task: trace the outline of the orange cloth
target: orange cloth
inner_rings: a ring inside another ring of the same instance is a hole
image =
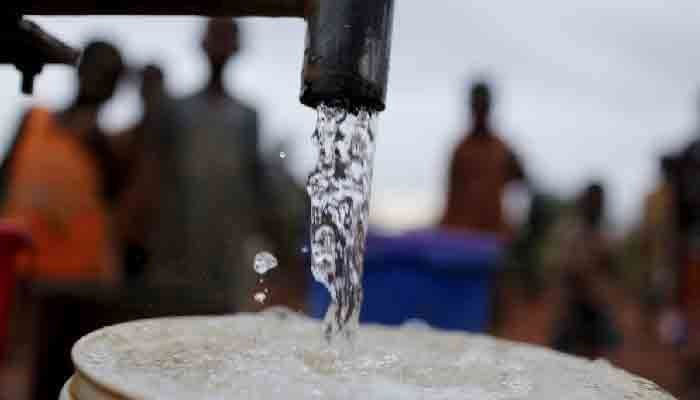
[[[62,126],[48,110],[32,109],[28,115],[13,152],[7,175],[7,197],[3,207],[3,216],[19,222],[29,231],[34,243],[34,251],[29,263],[19,268],[18,274],[31,278],[80,281],[113,279],[117,272],[117,256],[110,233],[108,206],[103,196],[103,180],[98,161],[95,156],[79,137]]]
[[[506,184],[512,180],[522,178],[523,173],[514,155],[504,142],[494,135],[468,135],[459,145],[454,154],[450,168],[449,177],[449,187],[446,211],[442,222],[442,226],[455,229],[461,229],[484,233],[491,233],[507,235],[509,230],[504,219],[501,201]]]

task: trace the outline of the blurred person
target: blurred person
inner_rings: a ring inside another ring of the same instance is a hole
[[[446,228],[500,235],[507,238],[511,231],[504,217],[502,202],[505,189],[508,183],[515,181],[524,181],[525,177],[524,169],[513,151],[494,131],[491,122],[492,95],[488,83],[478,82],[471,87],[470,94],[471,126],[465,137],[457,147],[453,155],[449,170],[449,183],[446,211],[440,225]]]
[[[514,284],[521,287],[529,297],[533,298],[552,285],[551,277],[547,276],[543,267],[544,262],[543,257],[544,250],[547,246],[547,242],[551,239],[550,233],[561,213],[559,200],[552,196],[542,193],[535,193],[528,211],[527,219],[511,243],[508,257],[506,261],[506,275],[515,275],[511,280],[515,280]]]
[[[681,347],[688,381],[694,393],[700,393],[700,343],[700,274],[700,139],[695,139],[682,150],[678,157],[676,184],[677,202],[677,249],[678,265],[676,277],[677,285],[677,291],[675,300],[676,308],[662,318],[660,322],[665,323],[667,332],[671,333],[670,337]]]
[[[535,192],[528,211],[527,220],[517,231],[509,246],[500,275],[497,280],[494,313],[494,334],[510,340],[522,341],[545,346],[550,344],[554,318],[560,305],[561,290],[560,283],[553,274],[549,273],[546,262],[547,251],[553,238],[552,231],[562,216],[563,201],[549,194]]]
[[[113,202],[120,188],[120,169],[107,139],[96,123],[100,107],[112,96],[124,67],[121,55],[115,47],[105,42],[91,42],[85,49],[77,72],[78,80],[77,96],[68,108],[57,113],[35,106],[27,112],[15,136],[14,142],[2,166],[4,197],[2,204],[2,216],[24,225],[34,241],[35,253],[30,262],[22,266],[18,273],[22,277],[33,279],[67,281],[113,281],[119,277],[119,263],[110,220]]]
[[[700,342],[700,269],[700,137],[700,127],[694,133],[695,138],[676,155],[674,164],[673,185],[675,201],[675,246],[675,291],[672,305],[660,316],[658,329],[660,334],[681,349],[686,376],[692,394],[700,393]]]
[[[603,228],[605,196],[605,192],[601,183],[595,182],[588,185],[578,198],[572,215],[562,221],[559,227],[554,228],[553,234],[557,239],[552,241],[555,267],[563,280],[564,296],[564,306],[560,320],[556,328],[553,346],[558,350],[590,358],[600,357],[616,348],[622,339],[613,319],[606,289],[608,289],[613,272],[612,246]]]
[[[676,284],[677,258],[676,221],[676,207],[677,203],[675,185],[675,160],[673,156],[668,155],[661,158],[660,163],[661,178],[651,193],[646,197],[641,232],[644,258],[648,268],[645,275],[645,280],[652,303],[660,308],[673,307]]]
[[[700,138],[690,143],[681,153],[678,160],[678,179],[677,183],[678,205],[678,214],[677,218],[681,262],[681,268],[679,272],[680,296],[679,300],[683,308],[690,312],[699,309],[700,303]]]
[[[176,175],[175,150],[175,142],[174,133],[178,126],[178,112],[166,90],[163,71],[157,66],[152,64],[145,66],[141,72],[140,93],[143,105],[143,117],[135,126],[115,137],[114,146],[122,164],[125,165],[125,188],[119,198],[116,216],[116,222],[123,247],[123,256],[126,278],[132,279],[143,278],[146,266],[153,258],[156,251],[163,252],[157,243],[168,242],[167,246],[176,244],[167,238],[180,234],[173,229],[163,226],[168,224],[167,218],[176,218],[168,212],[171,202],[167,200],[177,198],[178,194],[173,182]]]
[[[600,182],[592,182],[585,187],[577,197],[572,208],[566,216],[561,218],[551,233],[558,239],[556,243],[553,242],[548,255],[549,263],[556,264],[556,268],[563,273],[572,271],[593,272],[609,270],[611,258],[611,245],[610,240],[604,228],[605,189]]]
[[[201,44],[209,66],[210,74],[208,82],[202,90],[191,96],[177,101],[175,106],[181,114],[182,119],[174,135],[176,167],[170,172],[180,188],[179,197],[163,199],[162,204],[172,202],[169,215],[163,215],[178,237],[171,234],[172,241],[162,254],[156,254],[148,268],[149,279],[159,282],[180,283],[191,286],[193,291],[212,294],[229,312],[257,307],[251,298],[257,276],[253,269],[254,254],[262,250],[275,251],[262,233],[266,216],[264,187],[264,171],[258,147],[259,137],[257,112],[227,91],[224,84],[224,71],[229,62],[239,51],[240,37],[237,23],[231,19],[210,19],[206,25]]]
[[[677,200],[677,212],[676,217],[680,266],[678,276],[679,292],[678,303],[689,313],[699,309],[700,303],[700,119],[694,133],[695,138],[679,152],[676,161],[676,171],[675,188]],[[700,102],[696,105],[700,106]]]
[[[69,354],[72,343],[76,338],[70,332],[92,322],[92,317],[83,315],[83,311],[43,297],[46,291],[66,289],[66,297],[77,295],[81,288],[100,287],[115,287],[120,278],[119,244],[114,235],[112,219],[115,201],[122,186],[122,169],[107,138],[97,125],[98,111],[112,95],[125,67],[119,51],[109,43],[97,41],[88,44],[83,51],[81,63],[77,70],[77,95],[68,108],[56,112],[34,106],[24,116],[1,168],[3,196],[0,210],[2,217],[23,227],[30,236],[33,244],[30,254],[18,257],[15,265],[18,289],[29,286],[37,290],[18,290],[10,325],[10,358],[18,370],[25,370],[29,380],[29,391],[34,398],[43,399],[55,396],[62,383],[72,371]],[[53,307],[49,314],[45,306],[50,303]]]

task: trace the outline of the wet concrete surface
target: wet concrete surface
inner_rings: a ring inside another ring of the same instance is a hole
[[[700,394],[692,386],[696,379],[689,374],[690,367],[700,352],[691,349],[700,349],[700,338],[691,335],[688,345],[680,349],[673,346],[662,344],[656,332],[657,317],[649,312],[632,296],[623,290],[610,286],[603,291],[610,307],[610,311],[623,337],[622,345],[604,356],[618,366],[655,382],[681,400],[693,400],[700,399]],[[494,330],[495,335],[512,340],[520,341],[547,346],[551,341],[557,316],[563,307],[563,292],[558,289],[547,290],[536,296],[527,296],[515,288],[502,288],[499,292],[498,299],[500,306],[501,321]],[[20,349],[15,349],[11,356],[0,365],[0,400],[10,399],[28,400],[30,395],[31,379],[31,332],[19,333],[25,339]],[[700,317],[691,319],[700,321]]]

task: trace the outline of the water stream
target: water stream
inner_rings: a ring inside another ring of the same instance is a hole
[[[325,338],[330,341],[337,336],[343,336],[351,340],[357,328],[362,301],[362,288],[361,283],[365,245],[368,223],[375,135],[374,127],[375,113],[365,110],[350,112],[342,108],[322,104],[317,109],[317,125],[312,138],[318,154],[317,163],[308,180],[307,191],[311,200],[311,224],[310,228],[311,250],[311,268],[315,279],[327,288],[331,297],[331,302],[324,321],[323,330]]]

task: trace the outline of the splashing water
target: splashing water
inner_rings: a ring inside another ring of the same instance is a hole
[[[274,268],[277,267],[278,263],[277,259],[271,253],[264,251],[257,253],[254,260],[254,268],[256,272],[260,275],[262,275]]]
[[[258,292],[254,294],[254,299],[259,303],[264,304],[265,300],[266,302],[267,297],[266,293],[262,292]]]
[[[327,288],[331,296],[331,302],[324,321],[324,335],[328,341],[341,334],[350,340],[356,331],[362,300],[361,280],[368,221],[374,147],[374,113],[361,109],[355,113],[341,108],[322,104],[317,109],[318,116],[313,141],[318,153],[317,163],[308,180],[307,189],[311,202],[311,268],[315,279]]]
[[[268,298],[269,290],[270,289],[262,287],[264,284],[264,276],[268,271],[277,267],[278,266],[278,262],[274,255],[266,251],[263,251],[256,254],[254,261],[254,269],[259,276],[258,278],[257,285],[260,289],[253,294],[253,299],[260,304],[264,304]]]

